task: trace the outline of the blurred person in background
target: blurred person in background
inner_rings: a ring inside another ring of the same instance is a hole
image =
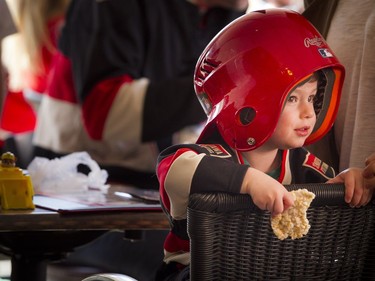
[[[18,32],[6,37],[3,41],[3,51],[2,62],[5,67],[7,79],[6,92],[3,110],[0,122],[1,136],[4,143],[3,151],[12,151],[17,157],[19,166],[25,168],[32,157],[32,149],[31,139],[37,117],[37,109],[40,101],[47,88],[48,78],[51,69],[53,56],[56,50],[57,39],[64,20],[64,16],[70,0],[40,0],[36,1],[30,0],[9,0],[7,3]]]
[[[375,85],[375,58],[374,54],[375,42],[375,1],[371,0],[356,1],[352,0],[334,0],[330,1],[320,0],[305,0],[305,10],[303,14],[321,32],[336,55],[347,70],[337,117],[334,127],[326,137],[307,148],[327,163],[341,171],[351,166],[364,167],[365,159],[375,151],[375,96],[373,92]]]
[[[0,57],[1,59],[2,49],[2,40],[7,36],[11,34],[16,32],[16,28],[15,26],[8,7],[5,0],[0,0],[0,10],[1,14],[0,25]],[[4,96],[5,96],[6,83],[2,62],[0,65],[0,115],[2,111],[2,109]]]
[[[59,43],[59,49],[55,59],[54,74],[51,78],[51,83],[40,107],[38,120],[33,141],[36,155],[48,158],[54,158],[78,151],[87,151],[94,160],[109,173],[109,181],[118,181],[142,187],[157,189],[158,185],[155,175],[155,166],[158,153],[163,149],[174,143],[181,143],[196,140],[205,117],[193,90],[193,71],[200,52],[209,41],[221,28],[232,20],[245,13],[248,0],[201,1],[162,0],[156,1],[124,1],[116,0],[102,1],[80,0],[72,2]]]

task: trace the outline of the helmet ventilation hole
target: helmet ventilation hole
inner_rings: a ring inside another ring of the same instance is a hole
[[[251,123],[254,119],[256,115],[256,113],[254,109],[250,107],[244,107],[246,108],[242,108],[239,112],[239,120],[242,125],[247,125]]]

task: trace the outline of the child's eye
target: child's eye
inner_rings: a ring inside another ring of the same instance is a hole
[[[294,102],[292,103],[297,102],[297,97],[295,96],[289,96],[288,98],[288,102]]]
[[[314,103],[316,99],[316,95],[311,95],[310,97],[309,95],[308,102]]]

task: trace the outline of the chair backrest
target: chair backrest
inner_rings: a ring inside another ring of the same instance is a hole
[[[189,201],[188,212],[188,232],[190,239],[191,265],[190,270],[191,280],[305,280],[375,280],[375,205],[371,203],[364,207],[358,208],[351,208],[344,201],[344,186],[336,184],[306,184],[286,186],[288,190],[305,188],[313,192],[316,196],[307,212],[307,217],[310,223],[311,227],[307,235],[302,238],[293,240],[289,238],[284,240],[279,240],[274,234],[270,225],[270,213],[257,208],[253,203],[250,196],[242,194],[216,193],[192,194]]]

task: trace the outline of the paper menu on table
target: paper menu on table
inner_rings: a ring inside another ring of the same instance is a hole
[[[56,211],[60,213],[81,212],[106,211],[123,211],[146,210],[150,210],[161,211],[161,206],[159,202],[159,195],[158,191],[149,189],[142,189],[135,187],[115,184],[110,186],[106,195],[101,192],[96,190],[90,190],[85,192],[50,194],[36,194],[33,199],[34,203],[37,207]]]

